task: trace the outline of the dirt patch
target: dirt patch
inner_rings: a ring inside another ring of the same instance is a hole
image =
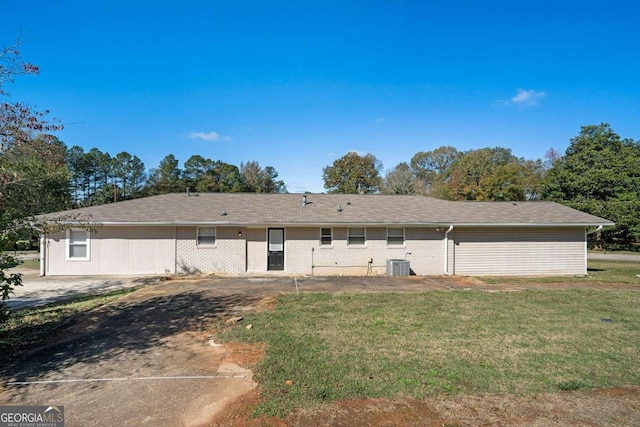
[[[491,425],[536,426],[558,425],[567,426],[601,426],[605,425],[628,426],[636,426],[640,424],[640,386],[621,389],[567,392],[552,394],[542,394],[524,397],[517,397],[508,395],[492,396],[466,396],[432,401],[433,408],[453,425],[464,426]]]
[[[265,354],[266,348],[265,344],[252,345],[236,343],[224,343],[224,354],[222,363],[232,363],[252,369],[261,361]]]
[[[420,426],[429,427],[505,426],[601,426],[605,425],[626,426],[640,426],[640,387],[631,387],[622,389],[570,392],[519,397],[509,395],[489,396],[462,396],[424,399],[399,399],[395,400],[381,399],[352,400],[336,402],[313,410],[299,410],[284,418],[265,417],[251,418],[251,413],[260,401],[259,390],[253,390],[231,403],[207,424],[214,426],[258,427],[263,426],[288,427],[299,426],[361,426],[406,427]]]

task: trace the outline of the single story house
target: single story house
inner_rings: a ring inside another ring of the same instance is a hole
[[[39,218],[70,223],[69,229],[41,236],[41,275],[177,274],[190,273],[211,273],[247,275],[283,274],[290,275],[371,275],[386,274],[389,260],[407,260],[413,275],[583,275],[587,273],[587,234],[602,226],[613,225],[610,221],[551,202],[453,202],[421,196],[331,194],[173,193],[43,215]],[[94,226],[87,232],[86,223]]]

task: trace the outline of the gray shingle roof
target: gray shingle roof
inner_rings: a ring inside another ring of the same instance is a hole
[[[302,194],[211,193],[189,196],[185,193],[173,193],[43,215],[39,218],[58,218],[63,215],[106,225],[113,224],[198,224],[263,225],[347,225],[351,224],[374,225],[390,224],[411,225],[518,225],[550,226],[569,225],[591,226],[600,225],[614,225],[610,221],[551,202],[454,202],[420,196],[323,194],[307,194],[307,205],[303,206]]]

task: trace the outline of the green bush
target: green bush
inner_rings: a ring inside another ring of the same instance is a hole
[[[31,248],[31,242],[28,240],[18,240],[17,242],[16,240],[15,246],[16,250],[22,251],[27,250]]]

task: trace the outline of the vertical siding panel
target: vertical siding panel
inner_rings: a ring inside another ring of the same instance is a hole
[[[64,232],[50,235],[47,239],[48,248],[47,253],[47,269],[46,274],[55,275],[102,275],[125,274],[165,274],[174,273],[175,259],[174,228],[157,226],[147,227],[124,226],[122,227],[101,227],[90,234],[90,261],[66,261],[66,236]]]

